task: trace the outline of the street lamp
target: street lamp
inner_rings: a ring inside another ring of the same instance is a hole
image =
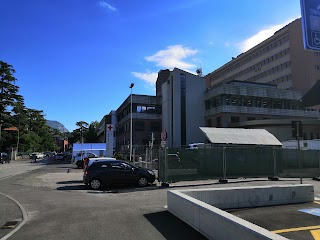
[[[130,157],[129,161],[132,161],[132,130],[133,126],[132,121],[132,88],[134,87],[134,83],[131,83],[130,87],[129,88],[131,89],[130,102],[131,102],[130,105]]]

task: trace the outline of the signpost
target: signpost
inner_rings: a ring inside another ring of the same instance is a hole
[[[298,157],[300,173],[300,182],[302,185],[302,171],[301,156],[301,152],[299,136],[300,138],[302,135],[302,122],[300,121],[293,121],[291,122],[292,130],[293,137],[296,137],[297,142],[298,146]]]
[[[304,48],[308,50],[316,51],[320,51],[320,0],[300,0],[302,20],[302,31],[304,43]]]
[[[166,145],[167,135],[167,131],[165,130],[164,129],[161,133],[161,146],[163,149]]]

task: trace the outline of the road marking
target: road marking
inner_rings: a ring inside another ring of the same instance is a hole
[[[320,240],[320,229],[316,230],[312,230],[310,231],[312,235],[315,240]]]
[[[316,225],[318,226],[313,226],[303,227],[295,228],[285,229],[271,231],[274,233],[285,233],[298,231],[311,230],[320,229],[320,225]]]
[[[17,227],[6,235],[1,238],[0,240],[6,240],[19,230],[28,220],[28,214],[26,210],[18,201],[11,197],[3,193],[0,193],[2,195],[8,198],[17,204],[21,211],[22,212],[23,220]]]
[[[298,210],[298,211],[314,215],[320,217],[320,208],[312,208],[310,209],[304,209]]]
[[[320,204],[320,202],[318,201],[314,201],[315,202],[313,203]]]

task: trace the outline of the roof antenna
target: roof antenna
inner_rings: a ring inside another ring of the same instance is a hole
[[[196,71],[197,75],[197,76],[202,77],[202,68],[200,67],[199,69],[198,67]]]

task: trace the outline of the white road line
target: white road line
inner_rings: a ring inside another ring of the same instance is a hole
[[[22,227],[28,220],[28,214],[24,207],[16,200],[13,198],[3,193],[0,193],[2,195],[10,199],[16,203],[19,207],[21,211],[23,216],[23,220],[16,228],[6,235],[0,239],[1,240],[5,240],[9,238],[10,237]]]

